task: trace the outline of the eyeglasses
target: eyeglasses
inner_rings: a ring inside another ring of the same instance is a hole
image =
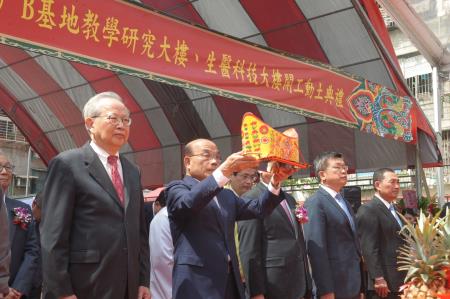
[[[121,124],[125,127],[129,127],[131,125],[132,121],[133,120],[129,117],[118,117],[114,115],[108,114],[110,115],[106,115],[92,116],[92,118],[105,117],[111,124],[116,126],[120,124]]]
[[[10,164],[5,164],[7,165],[0,165],[0,171],[1,173],[4,169],[8,172],[12,172],[14,170],[15,166]]]
[[[204,153],[190,155],[189,157],[194,157],[196,156],[204,158],[206,160],[210,161],[214,159],[215,160],[219,162],[221,161],[221,157],[220,154],[216,153],[206,152],[202,152]]]
[[[239,174],[235,175],[244,181],[250,180],[250,181],[254,182],[258,179],[258,175]]]
[[[346,165],[342,165],[344,166],[333,166],[329,168],[333,168],[332,169],[337,171],[340,172],[344,170],[346,172],[348,171],[349,167]]]

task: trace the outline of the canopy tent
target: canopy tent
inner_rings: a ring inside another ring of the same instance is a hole
[[[87,99],[95,93],[111,89],[123,97],[132,111],[133,125],[129,142],[121,152],[141,167],[143,186],[154,187],[182,176],[182,146],[193,139],[201,137],[214,139],[224,156],[240,148],[240,122],[245,111],[253,113],[275,128],[295,127],[299,131],[301,148],[305,159],[311,163],[316,154],[324,150],[336,150],[344,153],[352,170],[368,170],[383,166],[401,168],[412,167],[415,162],[416,145],[379,137],[346,127],[268,106],[231,100],[221,96],[157,82],[53,57],[33,52],[37,49],[25,49],[0,45],[0,106],[19,127],[46,163],[60,151],[83,145],[88,139],[80,112]],[[143,5],[252,43],[313,59],[318,62],[330,65],[387,87],[400,95],[408,95],[383,21],[376,5],[373,0],[323,1],[306,0],[290,1],[214,1],[200,0],[192,2],[184,0],[164,1],[141,1]],[[436,146],[432,129],[417,104],[413,101],[418,131],[417,136],[421,159],[428,166],[441,164],[440,153]],[[7,43],[0,31],[0,42]],[[305,170],[302,175],[309,175],[311,170]],[[7,20],[0,18],[0,25]],[[62,1],[68,3],[78,1]]]

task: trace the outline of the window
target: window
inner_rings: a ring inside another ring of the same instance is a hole
[[[432,73],[424,74],[408,78],[406,80],[407,85],[410,90],[415,98],[421,103],[427,103],[432,101]]]

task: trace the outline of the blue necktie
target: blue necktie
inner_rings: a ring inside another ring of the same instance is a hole
[[[343,210],[347,216],[351,226],[352,230],[355,231],[355,225],[352,217],[348,209],[344,199],[340,193],[337,193],[336,197],[335,197],[339,205]]]
[[[396,212],[395,208],[394,208],[393,204],[390,204],[389,211],[390,209],[391,215],[392,213],[400,227],[402,227],[403,224],[402,223],[399,217]]]

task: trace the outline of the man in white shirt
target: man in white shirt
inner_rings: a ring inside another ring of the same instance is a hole
[[[172,299],[172,281],[173,259],[173,245],[167,209],[165,202],[165,196],[164,191],[162,191],[155,202],[158,201],[162,208],[156,214],[150,224],[149,242],[150,248],[150,262],[151,266],[150,279],[150,292],[153,299]]]
[[[112,92],[103,92],[89,99],[83,108],[83,119],[91,140],[82,147],[61,153],[50,162],[47,178],[43,191],[41,230],[41,237],[44,298],[82,299],[87,298],[130,299],[150,298],[149,289],[149,272],[148,227],[145,222],[142,191],[139,169],[118,152],[127,143],[131,122],[130,112],[117,94]]]

